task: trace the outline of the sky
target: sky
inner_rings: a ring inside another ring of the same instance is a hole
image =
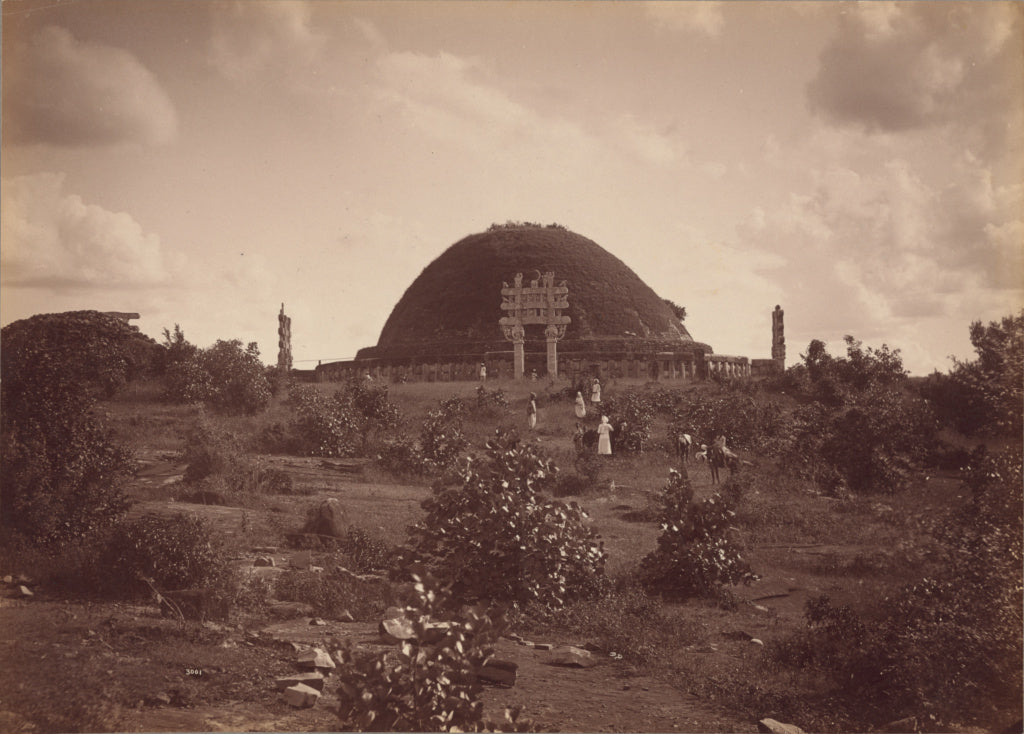
[[[687,307],[687,330],[722,354],[769,358],[773,306],[784,308],[789,365],[817,338],[841,357],[847,333],[869,346],[898,348],[912,375],[952,369],[951,356],[970,360],[969,324],[1017,313],[1024,305],[1024,5],[1010,2],[447,2],[3,0],[0,250],[0,320],[4,325],[34,314],[85,309],[140,312],[139,329],[158,340],[178,323],[190,341],[205,348],[221,338],[258,342],[264,362],[276,363],[278,310],[291,316],[295,367],[348,358],[376,342],[391,309],[424,267],[462,237],[508,221],[557,223],[596,242],[628,265],[660,296]]]

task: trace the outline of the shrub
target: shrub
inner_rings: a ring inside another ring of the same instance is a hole
[[[870,617],[862,617],[847,606],[834,606],[826,596],[808,602],[806,613],[808,629],[778,647],[775,655],[784,662],[826,673],[835,686],[858,700],[873,702],[872,724],[912,715],[1002,727],[1000,712],[1008,718],[1020,717],[1022,681],[1020,663],[1022,655],[1021,513],[1022,497],[1021,455],[1019,449],[993,458],[984,457],[968,471],[965,486],[973,493],[967,508],[953,512],[935,527],[945,549],[942,566],[937,573],[906,586],[880,602]]]
[[[650,591],[677,598],[713,595],[725,584],[748,584],[757,578],[740,554],[739,549],[729,536],[734,515],[733,504],[720,494],[716,494],[698,503],[693,502],[693,489],[688,478],[673,469],[669,471],[669,480],[662,495],[661,524],[662,532],[655,549],[641,561],[640,574],[644,586]]]
[[[649,444],[651,437],[651,428],[656,410],[653,401],[642,392],[628,391],[622,394],[606,400],[601,410],[604,414],[609,415],[616,432],[613,436],[616,451],[642,453]]]
[[[290,427],[298,452],[306,455],[336,457],[349,457],[366,454],[373,434],[396,429],[400,421],[399,411],[388,399],[388,387],[367,386],[353,379],[344,390],[337,390],[327,398],[313,386],[300,386],[291,391],[289,401],[297,411]]]
[[[949,375],[932,374],[922,388],[922,393],[934,403],[940,414],[960,431],[969,435],[1001,435],[1020,436],[1022,431],[1024,376],[1024,309],[1019,314],[1007,316],[986,326],[979,321],[970,325],[970,339],[979,358],[968,362],[955,361],[955,366]]]
[[[211,531],[201,519],[179,514],[169,517],[148,515],[114,526],[101,554],[102,586],[109,592],[125,598],[143,598],[151,595],[152,589],[146,580],[151,581],[160,592],[219,586],[229,575],[227,562]]]
[[[386,580],[375,583],[363,582],[349,575],[328,570],[317,573],[290,573],[279,576],[274,584],[274,598],[283,601],[299,602],[311,605],[317,615],[329,619],[341,619],[346,611],[357,621],[370,621],[378,618],[387,606],[395,602],[397,595]]]
[[[239,438],[231,432],[218,428],[201,413],[199,419],[185,437],[185,445],[181,455],[188,464],[184,473],[184,480],[189,483],[199,483],[214,477],[222,478],[224,487],[227,491],[260,494],[292,494],[294,487],[291,475],[281,470],[267,467],[245,455]]]
[[[259,349],[255,342],[249,344],[243,349],[241,340],[219,341],[207,349],[188,349],[181,347],[173,360],[168,363],[165,372],[165,399],[171,402],[181,403],[204,402],[220,412],[239,414],[255,414],[265,409],[270,402],[271,392],[265,369],[259,358]],[[174,342],[168,336],[167,341]]]
[[[476,404],[475,411],[477,415],[494,417],[502,415],[509,407],[509,402],[502,389],[488,390],[481,384],[476,391]]]
[[[157,345],[122,320],[96,312],[73,312],[38,316],[7,325],[0,333],[0,452],[4,457],[3,480],[0,489],[0,522],[23,533],[41,545],[57,546],[89,535],[117,521],[128,505],[120,487],[131,466],[130,452],[115,445],[93,415],[94,393],[110,396],[132,379],[147,371]]]
[[[569,599],[590,594],[603,576],[606,555],[585,521],[587,514],[575,503],[567,504],[547,499],[543,493],[554,484],[557,468],[532,445],[521,445],[515,433],[499,433],[487,443],[484,460],[468,459],[460,474],[461,486],[448,487],[436,482],[432,495],[421,504],[428,517],[410,528],[410,538],[401,556],[406,568],[413,562],[421,562],[444,583],[451,585],[454,597],[459,600],[490,599],[518,603],[530,601],[559,606]]]
[[[398,436],[394,438],[384,440],[379,450],[377,459],[379,464],[388,471],[398,476],[421,476],[427,471],[427,465],[422,452],[413,440],[405,436]]]
[[[425,466],[428,471],[440,472],[453,466],[469,443],[463,431],[462,417],[466,411],[464,404],[458,398],[442,401],[439,409],[429,411],[420,432],[420,446]]]
[[[713,397],[703,393],[685,396],[674,408],[669,425],[668,436],[670,445],[674,445],[675,438],[682,433],[690,433],[695,440],[703,436],[703,442],[710,444],[710,437],[719,434],[727,436],[730,446],[771,454],[775,452],[779,438],[785,436],[788,425],[780,406],[772,402],[760,402],[741,392],[731,392]]]
[[[414,632],[413,639],[401,642],[398,651],[367,658],[356,658],[350,650],[343,651],[343,664],[339,669],[339,716],[346,730],[367,731],[475,731],[485,728],[483,720],[482,685],[476,673],[493,653],[492,647],[504,625],[503,619],[494,619],[479,608],[466,608],[461,616],[444,618],[443,610],[450,605],[446,593],[432,581],[416,576],[417,601],[403,611]],[[428,644],[431,621],[445,621],[449,624],[441,640]]]

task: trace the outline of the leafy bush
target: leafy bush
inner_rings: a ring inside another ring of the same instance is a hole
[[[600,410],[609,417],[615,428],[614,438],[616,451],[642,453],[649,444],[651,437],[651,427],[656,411],[653,401],[644,392],[628,391],[607,399]]]
[[[332,570],[322,572],[294,573],[283,574],[276,579],[274,587],[274,598],[283,601],[299,602],[311,605],[317,615],[327,619],[341,619],[346,611],[357,621],[369,621],[377,619],[386,608],[395,602],[398,596],[387,581],[372,583],[360,581],[347,574],[338,573]]]
[[[344,390],[337,390],[328,398],[313,386],[299,386],[290,392],[290,403],[295,406],[296,414],[290,427],[293,438],[292,444],[304,455],[335,457],[349,457],[366,454],[372,435],[396,429],[400,421],[399,411],[388,399],[388,386],[369,386],[354,380],[349,382]]]
[[[430,580],[416,576],[417,601],[403,611],[414,632],[414,639],[400,643],[398,651],[367,658],[357,658],[349,649],[343,652],[344,663],[339,669],[339,716],[345,730],[368,731],[457,731],[502,730],[483,721],[482,685],[477,675],[478,670],[493,654],[492,646],[504,626],[504,620],[491,618],[480,608],[467,608],[457,617],[444,618],[444,610],[450,606],[446,593]],[[433,643],[429,624],[440,621],[448,622],[443,638]],[[516,730],[514,717],[510,717],[511,730]]]
[[[668,437],[670,445],[674,445],[675,438],[682,433],[690,433],[695,440],[702,437],[702,441],[709,444],[711,436],[726,435],[731,446],[770,454],[775,452],[779,438],[786,435],[788,423],[780,406],[773,402],[756,401],[751,397],[740,392],[729,392],[724,394],[711,396],[703,393],[687,395],[675,405],[669,424]]]
[[[775,654],[780,661],[826,673],[835,686],[860,702],[871,701],[874,724],[911,715],[1003,727],[1000,711],[1008,718],[1020,717],[1022,638],[1021,528],[1022,484],[1020,449],[992,458],[983,458],[969,471],[964,485],[973,493],[969,505],[937,523],[936,532],[945,549],[941,570],[905,587],[879,603],[870,617],[863,617],[846,606],[834,606],[826,596],[808,602],[806,613],[808,629],[778,647]]]
[[[177,348],[177,353],[165,368],[165,400],[177,403],[205,402],[218,411],[237,414],[255,414],[265,409],[271,398],[270,385],[255,342],[249,344],[243,349],[241,340],[218,341],[208,349],[190,349],[177,343],[180,330],[176,327],[175,336],[170,337],[165,329],[165,341],[170,344],[169,350]]]
[[[475,411],[477,415],[488,416],[498,416],[503,414],[505,410],[509,408],[509,402],[502,389],[488,390],[481,384],[476,391],[476,406]]]
[[[101,554],[102,584],[109,592],[127,598],[143,598],[149,596],[152,590],[145,580],[151,581],[160,592],[216,586],[229,575],[228,564],[211,531],[201,519],[179,514],[169,517],[149,515],[115,525]]]
[[[450,585],[457,600],[489,599],[512,602],[532,601],[559,606],[571,598],[590,594],[603,576],[606,555],[585,521],[587,516],[579,506],[546,499],[543,492],[553,486],[558,469],[532,445],[521,445],[515,433],[499,433],[487,443],[484,460],[468,459],[460,474],[461,486],[448,487],[436,482],[432,495],[422,503],[427,518],[410,528],[410,537],[401,557],[406,568],[419,561],[444,583]]]
[[[1018,314],[1005,317],[1000,322],[991,322],[986,326],[979,321],[970,325],[970,339],[979,358],[968,362],[955,361],[954,369],[948,375],[932,374],[922,388],[922,393],[933,402],[944,419],[960,431],[969,435],[1003,435],[1020,436],[1024,428],[1024,398],[1024,309]]]
[[[421,429],[420,438],[420,446],[425,466],[428,471],[439,472],[454,466],[461,454],[468,445],[468,440],[464,435],[462,418],[466,411],[465,405],[457,397],[441,402],[439,409],[429,411]]]
[[[114,522],[128,507],[120,486],[131,467],[129,452],[115,445],[93,415],[94,393],[110,396],[129,381],[149,370],[157,345],[124,321],[96,311],[41,315],[7,325],[0,334],[0,450],[4,458],[3,479],[0,489],[1,523],[21,531],[41,545],[58,545],[90,534]]]
[[[650,591],[677,598],[713,595],[725,584],[748,584],[757,578],[743,559],[736,544],[730,537],[731,524],[735,515],[732,502],[718,493],[698,503],[693,502],[693,490],[689,479],[675,470],[670,470],[669,479],[662,496],[661,524],[662,532],[656,548],[641,561],[640,574],[643,585]]]
[[[212,477],[221,477],[226,491],[260,494],[292,494],[294,487],[291,475],[281,470],[267,467],[243,453],[240,439],[235,434],[217,427],[201,414],[198,421],[185,437],[185,445],[181,455],[187,465],[183,478],[188,483],[195,484]]]

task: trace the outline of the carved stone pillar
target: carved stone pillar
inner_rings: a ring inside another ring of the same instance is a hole
[[[550,324],[545,329],[545,335],[547,343],[547,371],[549,377],[554,378],[558,376],[557,342],[564,336],[566,329],[564,325],[560,325]]]

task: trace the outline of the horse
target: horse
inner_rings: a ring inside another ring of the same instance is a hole
[[[739,465],[739,457],[727,448],[715,446],[713,446],[708,453],[708,460],[713,484],[720,482],[719,473],[719,469],[723,467],[728,467],[731,476],[735,473]]]
[[[691,435],[686,433],[678,434],[675,446],[676,455],[684,464],[690,460],[691,451],[693,443]]]

